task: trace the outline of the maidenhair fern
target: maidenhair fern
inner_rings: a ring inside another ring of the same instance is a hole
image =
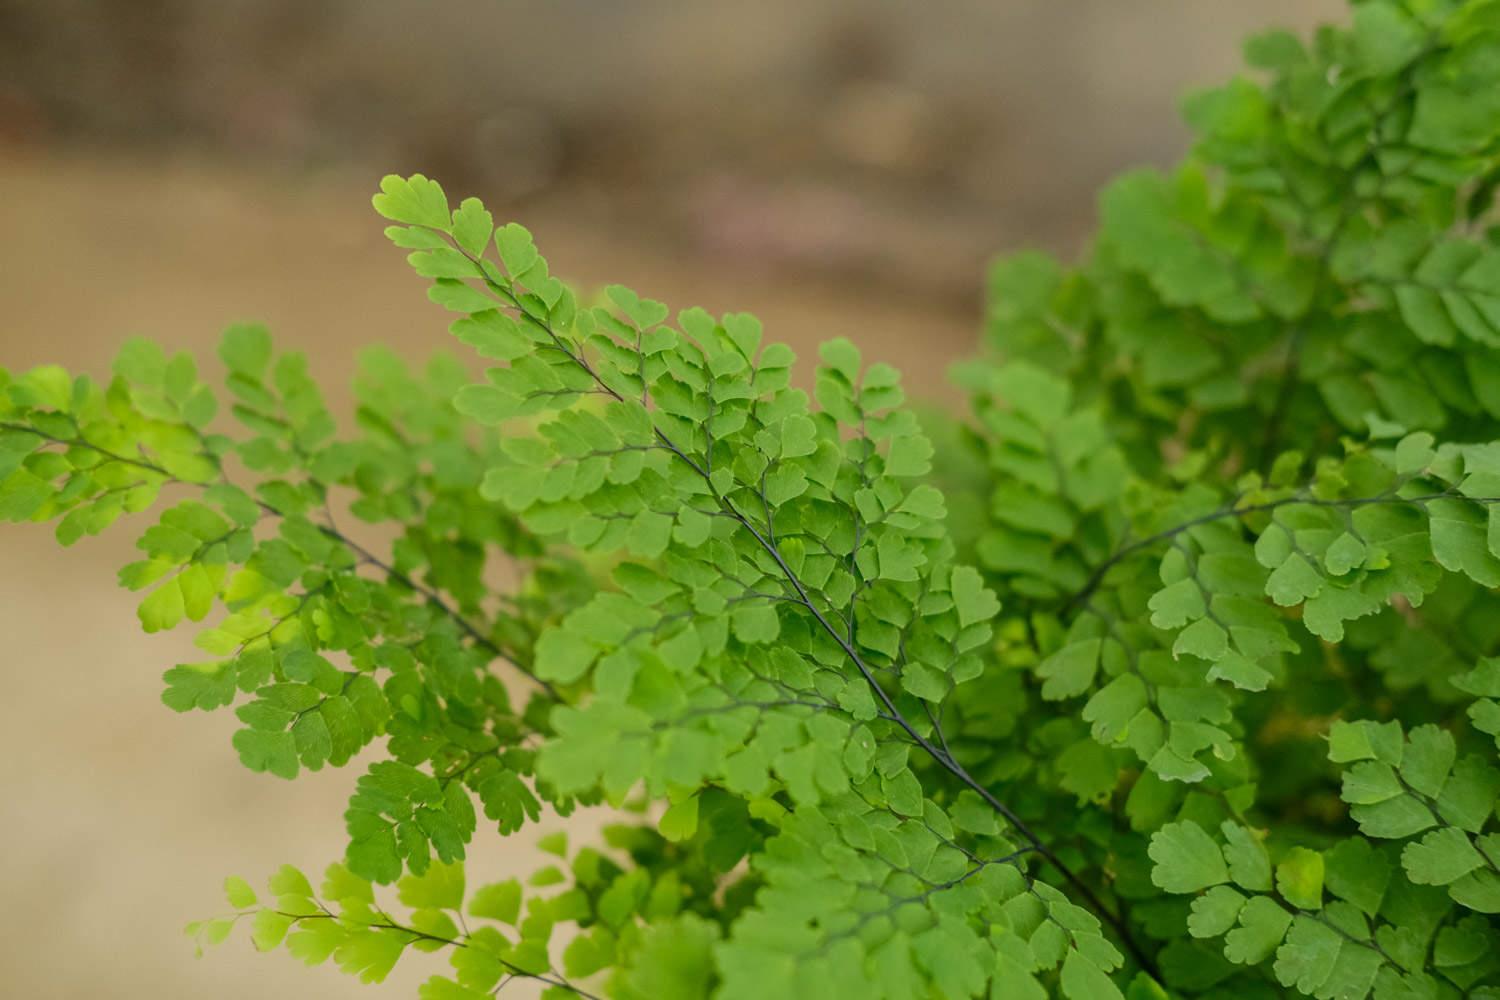
[[[1364,0],[1348,28],[1251,40],[1253,75],[1189,100],[1194,152],[1173,172],[1134,172],[1105,190],[1095,247],[1073,268],[1028,252],[995,265],[984,351],[955,374],[973,404],[957,423],[907,410],[895,370],[834,339],[809,372],[751,316],[669,308],[619,285],[585,298],[554,276],[528,233],[421,176],[385,178],[374,205],[485,374],[443,355],[417,374],[387,351],[363,357],[352,429],[340,434],[298,354],[277,354],[261,328],[231,328],[221,346],[225,392],[203,381],[192,358],[131,341],[105,384],[51,366],[0,379],[0,517],[55,524],[63,545],[155,509],[121,578],[148,633],[195,622],[202,660],[168,669],[163,700],[176,711],[234,709],[233,748],[247,767],[288,778],[326,766],[360,766],[345,815],[349,847],[318,885],[288,866],[263,891],[230,878],[227,913],[189,928],[209,945],[246,923],[253,943],[378,982],[409,952],[443,952],[449,964],[420,990],[424,1000],[481,1000],[521,977],[556,997],[703,998],[1317,997],[1391,1000],[1500,997],[1500,657],[1500,231],[1492,228],[1500,167],[1500,0]],[[462,860],[478,833],[531,837],[528,823],[581,805],[609,804],[623,818],[592,845],[541,837],[555,861],[521,880],[469,886]]]

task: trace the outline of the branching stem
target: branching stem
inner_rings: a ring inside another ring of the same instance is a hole
[[[1079,590],[1074,593],[1062,607],[1064,615],[1083,605],[1098,589],[1110,569],[1131,556],[1156,544],[1173,539],[1185,531],[1221,519],[1271,511],[1294,504],[1345,509],[1376,505],[1423,504],[1442,499],[1460,499],[1483,504],[1500,503],[1500,497],[1470,497],[1451,490],[1411,497],[1402,497],[1393,492],[1370,497],[1339,499],[1321,499],[1300,493],[1276,500],[1242,507],[1236,506],[1237,496],[1228,504],[1209,513],[1192,518],[1121,547],[1097,565]]]
[[[463,950],[470,947],[467,933],[461,938],[451,938],[418,930],[395,922],[387,917],[385,920],[364,925],[370,929],[390,931],[408,935],[413,939]],[[604,1000],[597,995],[587,991],[558,976],[529,972],[498,956],[491,955],[511,976],[531,979],[550,986],[568,990],[585,1000]],[[289,918],[295,922],[314,920],[338,920],[336,916],[325,908],[323,913],[304,914],[276,911],[277,915]]]
[[[562,702],[562,697],[552,684],[537,676],[514,651],[508,650],[487,636],[435,590],[415,580],[408,574],[375,555],[372,551],[331,524],[314,524],[319,532],[346,547],[364,562],[370,564],[393,580],[419,594],[446,616],[477,645],[494,658],[507,661],[520,673],[538,685],[553,699]],[[71,439],[58,437],[27,426],[0,421],[0,429],[28,433],[61,446],[86,448],[110,460],[145,470],[162,477],[163,482],[180,485],[203,486],[179,479],[157,464],[120,454],[82,438]],[[275,518],[285,518],[285,513],[269,503],[256,501],[261,510]]]
[[[1046,862],[1053,866],[1099,916],[1112,927],[1139,965],[1155,978],[1159,978],[1154,961],[1133,938],[1127,924],[1104,903],[1090,885],[1061,859],[1017,814],[974,777],[950,753],[921,734],[901,712],[847,636],[834,625],[811,598],[804,585],[784,559],[776,543],[724,497],[720,496],[708,471],[659,428],[653,428],[656,440],[704,481],[722,510],[748,531],[756,543],[773,560],[796,596],[796,601],[810,613],[821,629],[832,638],[863,678],[884,708],[884,714],[942,768],[975,793],[1018,832]],[[602,380],[580,349],[576,354],[548,323],[523,309],[514,293],[486,275],[481,261],[461,247],[455,247],[472,261],[486,285],[524,318],[535,324],[557,350],[563,353],[618,403],[625,401],[623,396]]]

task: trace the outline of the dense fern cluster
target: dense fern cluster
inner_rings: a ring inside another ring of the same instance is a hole
[[[422,987],[425,1000],[480,1000],[519,976],[560,997],[715,998],[1312,997],[1393,1000],[1500,996],[1500,766],[1500,234],[1490,228],[1500,169],[1500,1],[1369,0],[1307,44],[1277,32],[1247,46],[1256,74],[1188,101],[1198,143],[1178,170],[1129,174],[1103,192],[1099,240],[1077,267],[1024,253],[993,268],[985,350],[955,375],[973,401],[963,418],[914,416],[891,369],[835,339],[806,376],[750,315],[671,310],[618,285],[589,301],[553,276],[527,233],[420,176],[387,178],[374,202],[461,342],[491,365],[480,380],[447,356],[415,375],[387,351],[362,359],[354,431],[341,436],[297,355],[276,355],[263,329],[231,328],[221,347],[226,395],[203,383],[191,358],[132,341],[105,385],[51,366],[0,379],[0,517],[56,523],[64,545],[159,506],[122,575],[148,632],[198,621],[203,661],[169,669],[164,701],[175,710],[235,708],[233,745],[248,768],[279,775],[362,762],[345,817],[350,845],[318,887],[289,866],[262,893],[229,879],[229,914],[191,928],[211,944],[246,920],[255,943],[379,981],[406,951],[446,951],[452,966]],[[544,838],[557,861],[527,879],[468,887],[461,861],[476,834],[521,834],[540,815],[604,802],[629,818],[586,847]]]

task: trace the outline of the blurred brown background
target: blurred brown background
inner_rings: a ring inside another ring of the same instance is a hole
[[[918,395],[939,395],[945,364],[969,350],[979,326],[981,269],[990,253],[1029,244],[1073,251],[1091,226],[1094,187],[1124,165],[1171,162],[1186,143],[1174,109],[1182,87],[1217,81],[1235,69],[1242,35],[1272,23],[1300,28],[1343,13],[1335,0],[954,0],[944,3],[765,0],[749,5],[461,0],[0,0],[0,364],[18,370],[46,360],[102,372],[120,339],[137,332],[207,352],[227,321],[269,320],[284,343],[308,350],[337,402],[358,346],[385,341],[415,357],[445,342],[445,320],[385,240],[367,202],[382,173],[420,170],[532,227],[557,272],[586,284],[617,280],[674,304],[756,311],[774,335],[802,347],[840,333],[904,368]],[[285,956],[254,957],[243,938],[195,963],[180,924],[219,911],[218,881],[232,871],[259,878],[286,859],[316,870],[342,850],[342,800],[355,775],[345,770],[284,782],[243,772],[229,746],[226,715],[175,716],[158,703],[160,670],[190,653],[185,638],[144,638],[112,576],[131,551],[128,531],[59,551],[43,527],[0,527],[0,661],[6,692],[0,707],[0,993],[10,998],[378,996],[328,968],[307,972]],[[536,857],[526,836],[479,846],[470,868],[486,879],[526,870]],[[395,974],[384,995],[408,996],[435,960],[420,957]]]

